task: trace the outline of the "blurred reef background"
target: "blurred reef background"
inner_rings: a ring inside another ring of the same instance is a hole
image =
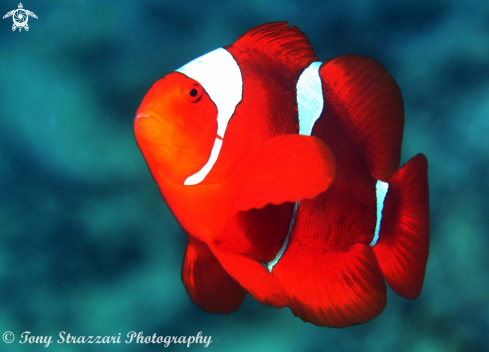
[[[34,12],[39,19],[29,18],[30,31],[12,32],[12,18],[0,20],[0,332],[13,331],[17,341],[0,347],[12,351],[45,350],[40,346],[18,344],[21,332],[57,337],[60,330],[76,335],[115,335],[143,331],[145,335],[211,335],[213,342],[206,350],[219,351],[489,351],[489,2],[485,0],[409,0],[403,1],[377,0],[317,1],[308,0],[178,1],[135,0],[105,1],[31,1],[23,2],[24,8]],[[387,306],[381,315],[366,324],[342,329],[319,328],[295,318],[288,308],[279,310],[260,305],[249,296],[238,311],[230,315],[211,315],[192,304],[179,278],[186,237],[162,200],[133,137],[133,118],[141,100],[154,81],[191,60],[214,49],[234,42],[241,34],[257,24],[280,20],[288,21],[305,32],[322,61],[348,52],[371,56],[387,67],[399,84],[405,101],[406,121],[403,148],[403,163],[421,151],[428,157],[431,211],[431,244],[424,289],[416,301],[403,300],[389,289]],[[162,345],[85,345],[52,343],[50,351],[160,351]],[[17,8],[17,1],[3,0],[0,4],[0,15]],[[186,345],[169,345],[169,350],[187,350]],[[203,345],[192,345],[190,349],[204,350]]]

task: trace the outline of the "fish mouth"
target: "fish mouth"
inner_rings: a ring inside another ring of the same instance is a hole
[[[150,119],[163,128],[165,128],[165,127],[162,121],[154,116],[153,114],[145,112],[138,112],[135,117],[134,122],[136,122],[136,120],[147,118]]]
[[[154,118],[151,114],[149,114],[146,112],[138,112],[135,117],[135,119],[146,118],[151,118],[155,119]]]
[[[138,119],[146,117],[149,117],[150,119],[151,116],[145,113],[137,113],[135,117],[135,120]]]

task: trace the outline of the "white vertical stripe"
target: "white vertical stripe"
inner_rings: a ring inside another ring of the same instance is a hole
[[[324,103],[322,91],[321,80],[318,72],[322,62],[313,62],[301,73],[296,86],[299,126],[299,134],[304,135],[311,135],[315,123],[321,115],[323,109]],[[300,201],[295,203],[291,220],[289,227],[288,233],[281,248],[273,260],[267,264],[268,271],[272,273],[273,268],[279,261],[287,247],[296,220],[296,216]]]
[[[204,179],[210,171],[217,160],[219,154],[222,146],[223,141],[218,138],[216,138],[208,161],[198,172],[186,178],[183,185],[194,185],[198,184],[204,180]]]
[[[297,96],[297,102],[299,117],[299,134],[306,135],[311,135],[314,124],[320,116],[322,112],[324,104],[321,82],[321,79],[319,75],[319,69],[322,63],[320,62],[312,62],[302,73],[299,78],[296,86]]]
[[[290,235],[292,231],[296,219],[296,215],[300,201],[299,201],[295,203],[293,210],[291,222],[290,221],[288,233],[286,237],[282,246],[273,260],[268,263],[267,266],[269,272],[272,273],[273,268],[278,262],[282,256],[288,244]]]
[[[217,120],[218,127],[217,134],[222,138],[224,138],[228,123],[234,113],[236,107],[242,99],[243,82],[240,69],[233,56],[226,50],[222,48],[218,48],[190,62],[177,70],[176,71],[184,74],[200,83],[216,106],[218,111]],[[194,185],[200,183],[208,174],[217,160],[223,142],[218,137],[216,139],[208,161],[197,173],[188,177],[183,184],[188,185]]]
[[[374,246],[377,242],[379,238],[379,235],[382,217],[382,212],[384,205],[385,198],[387,194],[389,186],[389,184],[381,181],[377,181],[376,188],[377,210],[377,216],[375,232],[374,237],[371,243],[370,242],[370,246]]]

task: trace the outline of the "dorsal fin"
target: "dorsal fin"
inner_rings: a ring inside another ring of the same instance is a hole
[[[275,58],[280,57],[281,61],[288,66],[292,64],[303,67],[307,67],[310,63],[318,59],[306,35],[294,26],[288,26],[288,22],[271,22],[254,27],[245,33],[231,45],[224,48],[233,53],[242,53],[256,48],[271,58]]]
[[[379,180],[387,182],[399,166],[404,120],[403,100],[398,86],[388,71],[377,61],[367,57],[356,55],[346,54],[323,63],[319,71],[322,81],[324,98],[330,108],[339,115],[358,137],[360,144],[365,151],[372,175]]]

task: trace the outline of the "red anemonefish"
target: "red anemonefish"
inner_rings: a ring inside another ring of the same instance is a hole
[[[138,109],[134,125],[137,142],[168,206],[189,237],[182,269],[182,280],[192,301],[204,310],[214,313],[230,313],[239,308],[248,292],[260,302],[273,307],[289,307],[296,316],[320,326],[340,327],[363,323],[380,314],[386,303],[386,283],[398,294],[409,299],[415,299],[421,291],[429,249],[429,222],[427,160],[421,153],[399,168],[404,116],[401,93],[395,81],[385,68],[371,58],[348,54],[323,62],[318,60],[306,36],[298,29],[282,21],[260,25],[248,31],[233,44],[213,51],[194,60],[159,80],[151,87]]]

